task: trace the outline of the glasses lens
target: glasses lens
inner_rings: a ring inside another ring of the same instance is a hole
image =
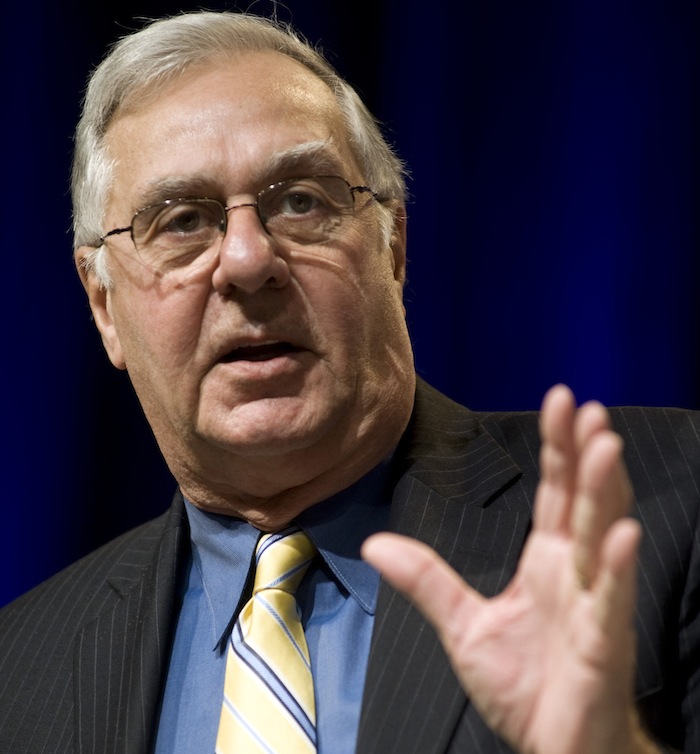
[[[225,208],[215,199],[174,199],[146,208],[135,215],[132,222],[132,230],[134,243],[144,262],[158,269],[166,269],[190,264],[214,246],[221,236],[225,227]]]
[[[258,207],[261,220],[270,234],[279,238],[305,244],[326,242],[340,231],[344,217],[352,213],[354,202],[353,195],[347,182],[339,177],[315,177],[311,178],[289,180],[275,184],[260,192],[258,196]]]

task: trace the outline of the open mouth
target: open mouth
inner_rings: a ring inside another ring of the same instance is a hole
[[[262,361],[269,360],[290,354],[300,352],[299,348],[287,342],[276,342],[257,345],[242,346],[234,349],[222,357],[221,361],[224,363],[231,363],[239,361]]]

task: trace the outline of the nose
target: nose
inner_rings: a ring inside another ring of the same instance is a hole
[[[226,232],[221,242],[217,266],[214,271],[212,281],[216,291],[229,296],[235,289],[251,294],[263,288],[282,288],[288,283],[290,276],[288,261],[281,256],[279,246],[272,236],[263,227],[258,215],[256,205],[252,203],[242,203],[227,209],[228,221]]]

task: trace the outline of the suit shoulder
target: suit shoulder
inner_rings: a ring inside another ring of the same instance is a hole
[[[54,613],[68,607],[74,613],[75,606],[80,605],[81,620],[88,620],[90,614],[96,614],[115,591],[107,581],[114,575],[118,578],[137,578],[144,573],[151,563],[154,552],[173,516],[169,511],[115,538],[66,567],[32,589],[0,609],[0,637],[11,633],[10,626],[18,622],[30,621],[32,614],[39,614],[48,610]]]
[[[614,430],[621,436],[631,451],[646,455],[650,454],[673,455],[682,457],[690,463],[700,462],[700,411],[670,407],[621,406],[608,409]],[[539,410],[520,411],[476,412],[475,416],[490,433],[507,444],[522,442],[539,444]]]
[[[646,497],[664,501],[664,509],[666,512],[675,500],[690,518],[698,515],[700,495],[700,412],[678,408],[646,407],[619,407],[610,410],[613,426],[625,443],[624,455],[636,495],[640,501]]]
[[[614,428],[624,438],[640,437],[656,443],[667,441],[674,437],[676,444],[696,445],[700,443],[700,411],[673,407],[621,406],[608,409],[610,414]]]

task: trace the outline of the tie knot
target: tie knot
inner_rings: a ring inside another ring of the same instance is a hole
[[[256,546],[256,558],[254,588],[254,594],[263,589],[277,589],[294,594],[316,552],[316,548],[305,534],[295,526],[282,531],[263,535]]]

